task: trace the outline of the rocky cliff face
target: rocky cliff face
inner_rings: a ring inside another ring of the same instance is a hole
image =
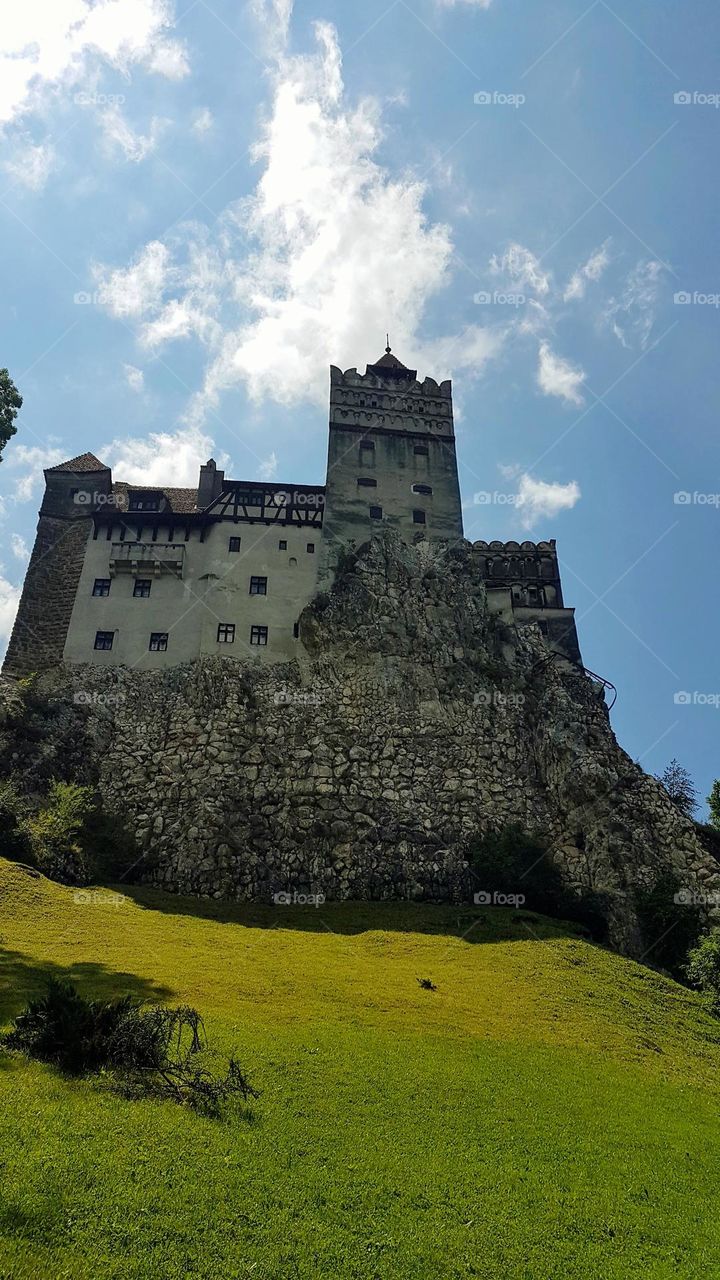
[[[569,665],[553,658],[536,626],[507,627],[491,611],[468,544],[407,547],[390,533],[342,564],[332,594],[317,599],[301,618],[299,658],[281,667],[214,658],[156,674],[92,668],[60,669],[44,677],[41,687],[55,703],[56,744],[46,744],[43,769],[65,735],[82,761],[76,773],[96,780],[105,800],[133,826],[143,858],[139,868],[145,880],[178,892],[245,899],[318,892],[330,897],[417,897],[461,899],[475,887],[463,854],[473,837],[512,822],[546,837],[570,886],[609,895],[612,941],[630,954],[642,950],[633,907],[633,894],[671,868],[689,892],[720,892],[720,869],[659,785],[617,746],[598,686]],[[35,764],[19,759],[9,732],[0,737],[0,767],[20,764],[30,778]]]

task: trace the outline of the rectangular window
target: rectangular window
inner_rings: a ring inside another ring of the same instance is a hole
[[[110,593],[111,579],[97,578],[94,582],[92,593],[92,597],[107,597]]]
[[[428,446],[424,445],[416,445],[414,448],[414,454],[420,456],[429,456],[429,450]]]
[[[128,500],[128,507],[129,511],[159,511],[159,495],[155,494],[136,494],[130,493]]]
[[[287,540],[280,539],[279,542],[279,550],[283,551],[287,549]]]
[[[369,509],[369,514],[371,519],[382,519],[382,506],[377,506],[371,505]]]
[[[377,487],[377,479],[370,477],[358,477],[357,482],[358,486],[369,487]]]
[[[217,643],[234,643],[235,637],[235,624],[221,624],[218,625],[217,634]]]
[[[168,646],[168,633],[151,633],[149,645],[149,650],[153,652],[163,652],[167,650]]]
[[[133,590],[133,596],[137,598],[148,598],[150,595],[152,582],[151,579],[141,579],[139,578],[135,580]]]
[[[114,633],[110,631],[96,631],[94,646],[94,650],[109,651],[113,648]]]
[[[308,554],[314,554],[315,550],[315,543],[307,543],[306,549]]]
[[[249,595],[267,595],[267,577],[255,576],[251,576],[250,580]]]
[[[426,522],[426,514],[424,510],[415,509],[413,512],[413,523],[418,524],[424,525]]]
[[[293,628],[293,638],[299,638],[299,622],[295,622]]]
[[[268,641],[268,626],[251,626],[250,637],[250,645],[266,646]]]
[[[241,537],[230,537],[228,547],[229,552],[239,552],[241,544]]]
[[[426,495],[432,495],[432,487],[426,484],[417,483],[412,485],[412,492],[417,494]]]

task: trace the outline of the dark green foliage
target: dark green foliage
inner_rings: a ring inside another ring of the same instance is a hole
[[[702,916],[698,907],[682,901],[684,888],[672,873],[668,872],[659,878],[653,887],[639,894],[636,905],[638,917],[647,951],[644,958],[651,964],[667,970],[676,977],[682,977],[688,952],[696,943],[702,929]]]
[[[2,368],[0,372],[0,461],[4,447],[17,430],[14,424],[18,412],[22,405],[23,401],[10,376],[7,368]]]
[[[685,968],[685,974],[692,985],[700,989],[709,999],[711,1010],[720,1017],[720,929],[715,928],[700,939],[696,947],[690,950]]]
[[[674,757],[661,775],[657,775],[657,779],[662,783],[676,807],[687,817],[691,818],[698,806],[696,789],[688,772]]]
[[[710,824],[714,827],[720,830],[720,779],[716,779],[713,783],[710,794],[707,799],[710,815]]]
[[[44,995],[35,1000],[16,1018],[12,1030],[0,1039],[2,1046],[53,1065],[69,1075],[85,1075],[103,1071],[111,1074],[113,1086],[126,1097],[166,1097],[209,1115],[219,1115],[223,1104],[234,1095],[246,1101],[259,1096],[234,1058],[230,1058],[225,1078],[217,1078],[200,1060],[208,1045],[200,1013],[189,1007],[146,1006],[129,996],[110,1001],[85,1000],[72,984],[52,979]]]
[[[428,978],[424,978],[422,979],[418,979],[419,986],[424,990],[436,991],[437,989],[436,985]]]
[[[75,783],[52,781],[45,804],[20,822],[19,827],[26,837],[31,851],[33,863],[48,876],[63,883],[76,884],[87,883],[88,869],[83,849],[78,839],[93,806],[91,789]]]
[[[0,855],[14,861],[30,862],[32,858],[29,842],[22,825],[30,811],[29,804],[10,780],[0,780]]]
[[[576,921],[585,926],[595,940],[604,941],[607,936],[607,903],[603,895],[589,892],[579,895],[565,887],[560,869],[554,862],[546,846],[539,839],[510,824],[500,832],[490,833],[470,847],[468,854],[478,889],[487,893],[504,895],[512,900],[499,905],[524,906],[549,916]],[[517,901],[517,895],[522,895],[525,901]]]

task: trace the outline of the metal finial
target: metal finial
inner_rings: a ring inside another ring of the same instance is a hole
[[[387,343],[385,351],[386,351],[386,355],[391,353],[391,348],[389,342],[389,334],[386,333],[386,343]]]

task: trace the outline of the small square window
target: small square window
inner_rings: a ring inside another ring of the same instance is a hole
[[[163,652],[167,650],[168,646],[168,633],[151,633],[149,645],[149,650],[153,652]]]
[[[287,549],[288,543],[287,545],[287,540],[281,539],[279,542],[279,550],[283,551]]]
[[[377,487],[377,479],[370,477],[358,477],[357,482],[358,486],[365,487]]]
[[[234,643],[235,637],[235,624],[221,624],[218,625],[217,634],[217,643]]]
[[[380,520],[383,514],[381,506],[377,506],[371,505],[369,509],[369,514],[371,519],[375,519]]]
[[[97,578],[94,582],[92,593],[92,597],[106,597],[110,595],[111,579]]]
[[[424,510],[415,509],[413,512],[413,523],[422,525],[426,524],[426,514]]]
[[[424,445],[416,445],[414,448],[414,454],[420,456],[429,456],[429,450],[428,446]]]
[[[315,550],[315,543],[307,543],[306,551],[310,554],[314,554]]]
[[[107,651],[111,650],[113,646],[114,634],[112,631],[97,631],[95,636],[94,649],[96,650]]]
[[[229,552],[239,552],[241,545],[241,537],[230,537],[228,547]]]
[[[134,583],[133,592],[133,596],[136,598],[148,598],[150,595],[152,582],[151,579],[136,579]]]
[[[268,641],[268,626],[255,626],[251,626],[250,637],[250,645],[266,646]]]
[[[250,580],[249,595],[267,595],[267,577],[255,576],[251,576]]]

